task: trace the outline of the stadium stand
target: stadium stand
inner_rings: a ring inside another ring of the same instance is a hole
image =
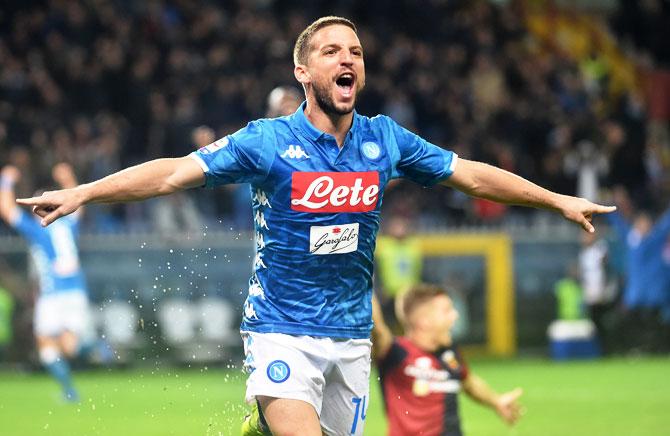
[[[669,154],[666,111],[661,103],[645,105],[645,79],[667,84],[662,68],[668,45],[652,33],[661,25],[650,26],[637,43],[653,45],[647,57],[643,48],[625,50],[602,16],[557,8],[550,2],[513,1],[500,5],[487,2],[399,1],[390,9],[381,1],[366,2],[365,7],[345,1],[266,1],[226,3],[152,2],[129,5],[107,0],[62,2],[54,0],[13,4],[0,18],[0,139],[2,160],[29,168],[34,176],[20,187],[26,193],[41,183],[51,163],[63,160],[75,163],[82,180],[92,180],[129,164],[159,156],[181,156],[192,150],[191,131],[202,124],[212,126],[219,136],[241,127],[243,121],[263,115],[266,95],[277,85],[293,84],[290,50],[296,33],[313,15],[326,10],[357,17],[366,51],[369,85],[360,102],[359,111],[366,114],[387,113],[424,136],[467,157],[487,161],[515,171],[547,187],[571,194],[577,191],[577,174],[565,170],[563,162],[587,139],[612,163],[599,177],[605,187],[620,183],[651,203],[667,197]],[[425,193],[408,185],[389,195],[388,208],[420,210],[424,223],[447,220],[449,224],[502,222],[517,211],[500,210],[469,202],[450,192]],[[94,232],[150,228],[151,214],[146,205],[94,210],[87,227]],[[232,215],[230,193],[216,193],[217,206],[206,208],[203,200],[198,202],[210,222]],[[639,29],[653,14],[632,2],[622,2],[639,18],[629,26]],[[627,132],[618,144],[609,142],[610,130],[620,128]],[[647,127],[647,107],[666,122]],[[619,24],[620,35],[640,34]],[[405,205],[408,191],[417,198]]]

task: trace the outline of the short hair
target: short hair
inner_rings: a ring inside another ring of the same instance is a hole
[[[403,294],[400,297],[401,301],[397,308],[397,316],[402,323],[407,323],[413,311],[419,306],[439,296],[449,296],[447,291],[443,288],[439,286],[425,283],[421,283],[412,286]]]
[[[311,45],[311,40],[314,34],[321,29],[333,25],[344,25],[351,28],[354,32],[358,32],[353,22],[346,18],[334,16],[325,16],[327,17],[322,17],[313,22],[302,31],[298,37],[294,46],[293,55],[294,64],[297,65],[301,64],[306,65]]]

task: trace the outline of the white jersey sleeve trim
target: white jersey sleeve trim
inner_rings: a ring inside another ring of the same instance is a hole
[[[458,159],[458,155],[455,153],[453,153],[453,156],[450,163],[449,168],[449,172],[452,173],[454,172]]]
[[[196,152],[193,152],[188,155],[193,159],[194,159],[205,173],[209,173],[210,170],[208,166],[205,162]]]

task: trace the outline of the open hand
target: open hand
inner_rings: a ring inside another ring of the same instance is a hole
[[[518,398],[523,394],[523,390],[521,388],[517,388],[509,392],[500,395],[495,405],[495,409],[499,416],[507,423],[511,425],[515,423],[523,414],[521,406],[517,402]]]

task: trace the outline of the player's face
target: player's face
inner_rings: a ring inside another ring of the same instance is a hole
[[[309,74],[311,87],[316,102],[325,113],[331,115],[345,115],[351,112],[354,108],[357,95],[363,88],[365,84],[365,73],[362,47],[356,33],[346,25],[333,25],[321,29],[313,35],[311,42],[311,49],[306,67]]]
[[[458,313],[454,307],[451,299],[445,295],[440,295],[431,300],[428,304],[430,305],[430,311],[427,315],[431,330],[435,337],[436,342],[444,346],[451,345],[452,341],[451,330],[458,318]]]

